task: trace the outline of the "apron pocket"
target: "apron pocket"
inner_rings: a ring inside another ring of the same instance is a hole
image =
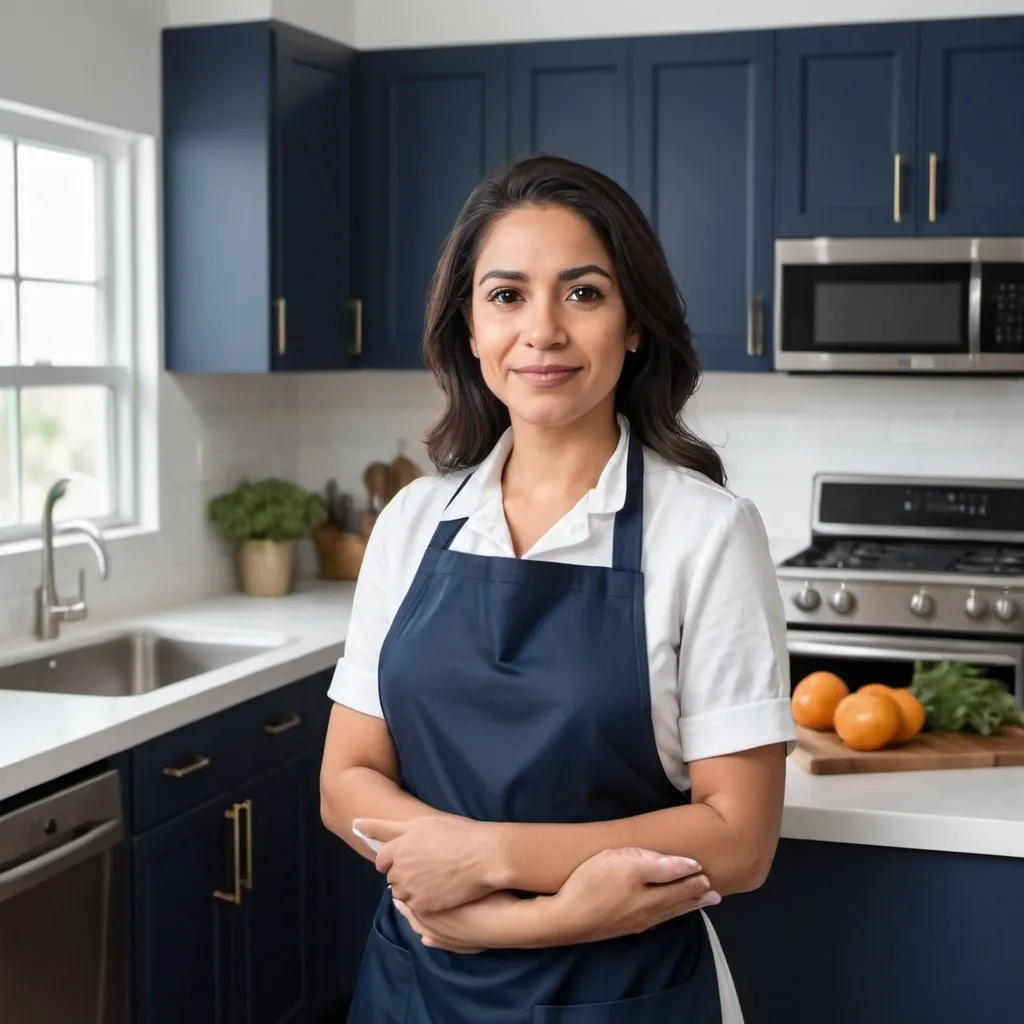
[[[404,1024],[413,983],[414,970],[410,952],[386,937],[382,932],[379,921],[375,917],[367,942],[348,1020],[349,1024]]]
[[[696,978],[685,984],[653,994],[619,1001],[561,1006],[538,1006],[533,1009],[532,1024],[677,1024],[721,1024],[721,1013],[716,991],[711,992]]]

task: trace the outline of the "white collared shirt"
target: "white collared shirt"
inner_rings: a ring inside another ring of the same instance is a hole
[[[754,505],[698,473],[672,464],[645,448],[643,555],[646,627],[653,726],[659,754],[668,777],[681,791],[690,788],[686,763],[779,742],[793,743],[796,734],[789,703],[790,687],[785,615],[763,523]],[[382,511],[369,539],[356,588],[344,655],[335,671],[329,693],[333,700],[364,713],[381,717],[377,670],[380,649],[439,520],[467,518],[450,550],[501,558],[515,557],[503,509],[501,475],[513,442],[508,430],[448,507],[466,472],[420,478],[403,489]],[[527,559],[597,566],[611,566],[614,517],[625,501],[629,423],[620,416],[620,441],[596,485],[523,556]]]

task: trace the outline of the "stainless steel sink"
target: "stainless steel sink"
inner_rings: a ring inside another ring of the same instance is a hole
[[[0,666],[0,689],[105,696],[125,696],[145,693],[260,655],[290,642],[289,638],[278,636],[269,637],[224,633],[208,634],[140,629],[102,638],[56,652]]]

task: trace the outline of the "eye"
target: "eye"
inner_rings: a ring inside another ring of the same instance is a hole
[[[520,296],[516,289],[504,287],[493,290],[488,297],[488,301],[500,306],[505,306],[512,305]]]
[[[599,289],[591,285],[578,285],[573,288],[569,294],[570,301],[586,303],[595,301],[601,298],[602,294]]]

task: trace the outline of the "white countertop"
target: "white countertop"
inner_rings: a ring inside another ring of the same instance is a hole
[[[353,589],[351,584],[316,584],[280,600],[230,596],[142,619],[67,630],[63,639],[50,646],[33,640],[0,651],[0,663],[16,659],[20,653],[33,655],[139,624],[178,629],[225,629],[288,635],[292,642],[248,661],[146,694],[117,698],[0,691],[0,800],[237,703],[333,666],[342,653]],[[789,763],[782,836],[791,838],[1007,856],[1024,858],[1024,768],[965,769],[814,777]]]

